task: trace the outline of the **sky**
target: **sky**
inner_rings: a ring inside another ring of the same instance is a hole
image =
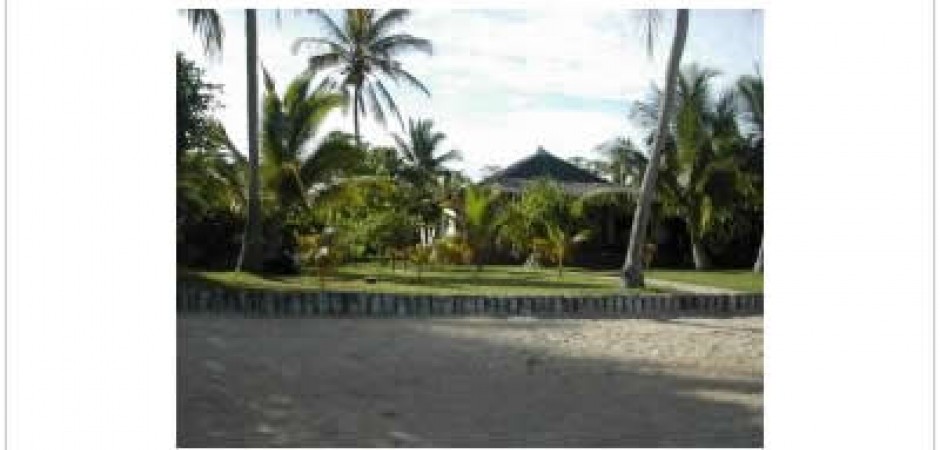
[[[390,89],[404,118],[431,118],[437,130],[447,134],[442,151],[456,148],[464,158],[450,165],[478,180],[485,165],[506,166],[533,153],[540,145],[559,157],[597,157],[596,146],[620,135],[638,140],[644,135],[629,119],[630,105],[644,96],[654,83],[661,86],[673,30],[674,11],[666,11],[653,57],[647,56],[639,15],[633,10],[576,9],[466,10],[419,9],[397,29],[432,41],[433,55],[411,54],[402,57],[403,66],[431,89],[430,98],[406,85]],[[692,10],[683,64],[694,62],[722,71],[715,84],[719,89],[730,86],[739,75],[756,73],[763,64],[763,12],[759,10]],[[221,98],[224,108],[217,112],[236,148],[247,152],[246,76],[243,10],[225,10],[222,15],[225,32],[222,57],[206,58],[199,41],[181,15],[174,31],[176,48],[205,69],[207,81],[225,86]],[[304,70],[311,48],[293,55],[291,45],[297,37],[323,35],[315,18],[283,12],[279,24],[271,10],[258,12],[258,54],[262,65],[271,73],[279,93]],[[367,117],[361,121],[363,139],[374,144],[392,144],[391,133],[406,134],[394,118],[383,127]],[[352,116],[338,110],[327,117],[321,129],[353,132]],[[340,11],[329,11],[338,20]]]

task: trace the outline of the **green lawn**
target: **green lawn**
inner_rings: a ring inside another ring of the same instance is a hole
[[[644,277],[678,282],[722,288],[746,292],[763,292],[763,274],[745,270],[700,271],[686,270],[652,270],[645,273]]]
[[[406,270],[399,268],[393,271],[387,266],[376,264],[353,264],[341,266],[334,275],[327,278],[326,286],[327,290],[422,294],[531,295],[567,295],[624,293],[619,280],[608,271],[591,271],[568,267],[559,279],[556,269],[528,269],[518,266],[486,266],[482,272],[477,272],[474,267],[462,266],[441,266],[430,268],[423,272],[419,281],[417,273],[410,267]],[[231,286],[260,288],[289,291],[321,289],[319,279],[314,276],[263,276],[234,272],[201,272],[180,270],[180,277]],[[372,275],[378,278],[377,284],[367,284],[364,277]],[[654,289],[630,290],[630,292],[658,292]]]
[[[615,271],[596,271],[567,267],[560,279],[554,268],[528,269],[518,266],[486,266],[482,272],[468,266],[439,266],[426,268],[419,279],[414,268],[392,270],[389,266],[378,264],[349,264],[341,267],[331,276],[327,276],[326,285],[327,290],[420,294],[531,295],[597,295],[624,292]],[[320,290],[321,286],[318,278],[310,275],[294,276],[258,275],[228,271],[222,272],[188,271],[181,269],[179,277],[227,286],[270,289],[284,291]],[[646,272],[645,277],[747,292],[763,292],[763,276],[746,270],[703,271],[681,270],[652,270]],[[666,291],[654,288],[625,291],[650,293]],[[377,276],[377,283],[368,285],[365,281],[366,276]]]

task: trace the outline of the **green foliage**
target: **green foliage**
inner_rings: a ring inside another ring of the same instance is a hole
[[[757,200],[755,178],[746,171],[745,161],[750,151],[748,143],[738,127],[739,105],[733,92],[725,92],[716,97],[712,88],[712,81],[718,75],[718,71],[692,64],[683,68],[678,77],[676,102],[676,115],[671,128],[671,137],[665,148],[657,190],[658,198],[666,214],[677,215],[685,219],[693,242],[709,241],[718,230],[734,230],[734,224],[742,221],[738,213],[742,204],[754,205]],[[646,101],[635,103],[632,115],[640,126],[652,126],[658,114],[661,92],[654,90]]]
[[[422,273],[426,266],[432,262],[433,247],[431,246],[419,244],[416,244],[409,249],[408,256],[409,259],[413,264],[416,270],[418,276],[418,280],[420,281]]]
[[[176,56],[177,100],[176,167],[177,171],[176,192],[177,261],[180,265],[195,267],[229,267],[233,264],[242,225],[241,217],[245,204],[244,198],[247,164],[244,158],[232,145],[221,122],[213,115],[220,106],[217,96],[222,87],[203,81],[204,71],[178,52]]]
[[[452,236],[439,239],[435,241],[432,259],[436,263],[440,264],[461,265],[472,264],[474,255],[473,249],[464,237],[458,236]]]
[[[417,242],[417,228],[419,220],[413,206],[415,194],[409,185],[397,182],[390,177],[372,176],[349,177],[324,191],[318,197],[312,212],[320,223],[328,224],[340,230],[352,257],[373,256],[391,256],[392,250],[401,250],[411,246]]]
[[[176,53],[176,134],[177,160],[181,159],[186,151],[212,150],[219,147],[221,137],[219,133],[221,126],[218,120],[213,117],[213,113],[222,106],[217,97],[221,92],[221,85],[210,84],[204,80],[205,70],[196,66],[194,62],[186,58],[180,51]]]
[[[551,262],[557,264],[558,276],[562,277],[563,267],[565,262],[573,247],[588,240],[590,236],[590,231],[586,230],[581,230],[573,234],[565,230],[556,223],[550,223],[546,228],[546,236],[533,239],[533,248],[540,256],[543,255]]]
[[[409,118],[407,139],[395,134],[393,136],[398,150],[405,165],[403,176],[418,187],[436,184],[438,177],[448,174],[447,163],[460,160],[460,153],[456,150],[439,153],[439,146],[446,138],[445,134],[433,130],[433,121],[428,119],[414,121]]]
[[[306,75],[299,76],[290,83],[282,96],[278,95],[273,81],[268,73],[264,70],[265,90],[263,112],[261,177],[267,203],[276,215],[286,215],[292,208],[308,206],[308,193],[317,184],[328,184],[354,169],[361,160],[361,152],[352,144],[349,136],[339,132],[333,132],[320,139],[319,132],[323,120],[343,102],[339,95],[318,90],[311,90],[311,78]]]
[[[507,205],[498,220],[501,242],[508,243],[516,253],[538,252],[545,249],[544,244],[551,240],[550,234],[557,231],[574,234],[573,230],[580,227],[584,210],[584,203],[566,193],[557,182],[545,179],[540,179],[526,185],[521,195]]]
[[[443,133],[433,131],[433,120],[421,120],[415,121],[409,120],[407,140],[397,135],[393,135],[403,165],[399,172],[400,177],[410,183],[416,190],[419,215],[425,225],[438,224],[442,217],[442,204],[439,189],[443,188],[444,178],[451,172],[444,166],[448,163],[460,159],[459,151],[451,150],[441,154],[438,150],[441,143],[447,137]]]
[[[599,170],[613,182],[621,185],[639,188],[648,163],[648,158],[636,145],[633,141],[628,138],[619,137],[595,147],[595,151],[603,157]]]
[[[473,253],[473,260],[477,263],[478,271],[482,269],[484,259],[491,248],[497,233],[499,208],[498,202],[499,192],[486,186],[470,185],[464,191],[464,199],[462,211],[463,227],[466,241]]]
[[[244,189],[246,174],[246,163],[243,156],[235,150],[227,148],[218,148],[199,151],[183,152],[177,166],[177,220],[196,220],[220,211],[238,214],[244,209]]]
[[[322,287],[326,287],[326,276],[332,274],[344,259],[340,248],[333,244],[334,236],[329,233],[314,234],[302,235],[297,237],[298,248],[301,262],[305,267],[309,267],[314,269],[320,281]]]
[[[336,267],[334,274],[325,276],[330,290],[345,291],[399,293],[414,295],[594,295],[624,293],[620,282],[611,271],[599,271],[576,268],[567,269],[563,278],[558,278],[556,269],[527,269],[516,266],[487,266],[488,271],[480,272],[471,267],[438,265],[429,267],[423,271],[421,281],[417,283],[413,271],[403,272],[384,265],[372,263],[353,263]],[[207,284],[245,288],[292,292],[318,290],[323,287],[318,277],[306,275],[296,276],[266,277],[240,272],[181,272],[179,277]],[[631,291],[637,293],[658,292],[655,288]],[[376,283],[366,282],[367,277],[377,279]]]
[[[364,174],[391,177],[398,177],[402,172],[405,164],[399,156],[396,148],[388,146],[377,146],[375,147],[366,147],[364,150],[365,157],[361,168]]]

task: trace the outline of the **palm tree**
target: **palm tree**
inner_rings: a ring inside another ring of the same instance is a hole
[[[742,102],[743,119],[750,125],[749,145],[753,158],[747,158],[751,161],[759,164],[748,164],[756,174],[756,183],[762,184],[763,121],[763,80],[759,73],[755,76],[743,76],[737,81],[737,86]],[[762,232],[761,241],[753,268],[753,272],[763,272],[763,234]],[[762,197],[762,186],[758,186],[757,191]]]
[[[473,258],[476,263],[478,272],[482,270],[485,257],[490,248],[491,243],[496,234],[498,224],[497,217],[497,200],[500,192],[484,186],[472,185],[465,189],[462,215],[465,239],[473,251]]]
[[[560,225],[553,223],[549,223],[546,229],[546,236],[543,238],[536,238],[533,245],[537,250],[547,255],[553,261],[557,264],[558,277],[562,277],[564,263],[574,246],[588,240],[590,236],[590,230],[582,230],[576,233],[571,233],[565,230]]]
[[[264,254],[263,242],[259,174],[258,128],[257,43],[256,11],[252,9],[247,9],[245,18],[246,26],[247,81],[248,99],[247,103],[248,111],[248,202],[246,226],[246,231],[243,236],[242,248],[238,258],[237,270],[260,271],[262,267]]]
[[[337,176],[356,166],[361,161],[347,134],[336,132],[324,136],[317,136],[323,120],[342,103],[342,97],[338,94],[311,89],[311,77],[302,74],[291,82],[282,97],[278,95],[275,84],[268,73],[264,71],[265,92],[262,131],[262,146],[261,179],[266,192],[273,201],[278,215],[282,215],[290,209],[296,207],[306,208],[308,204],[307,197],[311,188],[316,184],[326,185],[334,181]]]
[[[599,145],[595,150],[605,158],[604,170],[614,183],[632,187],[639,187],[648,162],[647,158],[629,138],[619,137]]]
[[[416,185],[437,184],[440,177],[446,175],[449,171],[445,166],[448,162],[459,161],[461,157],[459,151],[454,149],[438,155],[438,150],[440,143],[447,138],[444,133],[432,131],[433,121],[429,119],[413,121],[409,119],[407,141],[397,134],[393,134],[396,146],[407,168],[406,173]]]
[[[396,134],[393,135],[397,149],[405,166],[402,175],[415,186],[415,191],[418,195],[418,208],[424,224],[421,229],[422,243],[429,244],[433,239],[432,233],[435,228],[431,225],[440,223],[443,216],[443,204],[436,198],[443,179],[451,172],[444,166],[449,162],[461,159],[458,150],[452,150],[439,154],[438,150],[442,141],[446,139],[446,135],[440,132],[433,131],[433,121],[428,119],[415,121],[409,119],[407,140]]]
[[[208,125],[210,132],[207,140],[211,145],[182,153],[177,162],[177,198],[178,222],[186,217],[199,215],[202,211],[219,210],[226,210],[233,213],[240,213],[244,206],[244,184],[246,161],[231,143],[221,123],[213,119]]]
[[[630,239],[626,253],[623,269],[623,279],[626,287],[640,287],[644,286],[642,248],[645,243],[648,224],[656,182],[658,162],[668,135],[670,118],[672,113],[675,84],[688,29],[689,10],[685,9],[677,9],[676,27],[665,75],[665,92],[654,142],[649,157],[652,164],[648,164],[641,186],[641,193],[631,226]],[[648,48],[652,51],[652,42],[654,35],[654,15],[650,15],[647,37]]]
[[[257,26],[256,9],[245,9],[245,16],[247,86],[248,102],[248,168],[246,228],[242,238],[242,246],[238,257],[236,270],[261,271],[264,256],[259,174],[258,127],[258,70],[257,47]],[[216,10],[204,9],[188,9],[185,13],[194,31],[201,35],[206,53],[210,55],[221,55],[224,32],[220,14]],[[279,11],[275,11],[276,17],[280,17]]]
[[[297,39],[292,47],[295,53],[305,44],[317,44],[323,49],[309,58],[309,70],[315,74],[323,70],[330,70],[322,82],[326,85],[338,89],[344,94],[353,111],[354,131],[357,146],[361,146],[359,115],[371,111],[379,123],[385,124],[387,111],[393,113],[403,128],[404,124],[397,105],[382,80],[404,81],[430,96],[430,91],[415,76],[403,69],[396,57],[404,51],[415,50],[431,54],[432,48],[429,40],[406,34],[392,34],[392,28],[409,17],[411,11],[404,9],[392,9],[380,14],[370,9],[345,9],[344,20],[339,25],[323,10],[313,10],[313,14],[325,28],[326,37],[308,37]]]
[[[673,133],[665,150],[658,190],[661,206],[668,212],[685,218],[691,240],[694,264],[697,270],[710,266],[710,259],[703,243],[704,236],[722,220],[730,219],[730,209],[743,193],[747,197],[752,181],[741,169],[742,154],[746,146],[738,128],[734,93],[726,92],[715,101],[711,88],[711,80],[718,75],[717,71],[692,64],[684,68],[678,78],[676,97],[677,114]],[[657,90],[649,104],[638,103],[634,109],[635,117],[648,123],[659,116],[660,99],[665,95]]]

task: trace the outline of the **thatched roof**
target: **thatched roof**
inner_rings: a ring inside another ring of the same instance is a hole
[[[526,183],[544,178],[558,182],[566,192],[578,196],[599,190],[610,191],[620,191],[627,188],[607,181],[590,172],[553,155],[540,146],[534,154],[519,161],[484,179],[481,183],[489,185],[506,192],[518,193],[524,189]]]

